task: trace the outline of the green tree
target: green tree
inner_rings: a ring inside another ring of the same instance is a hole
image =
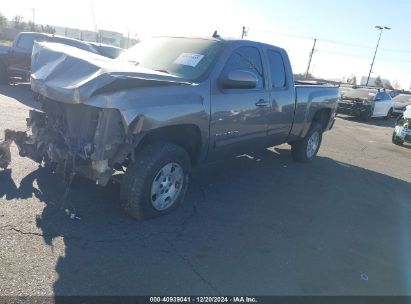
[[[355,75],[352,75],[350,79],[349,77],[347,80],[347,84],[348,83],[352,85],[357,85],[357,79]]]
[[[0,11],[0,28],[6,27],[7,25],[8,20],[7,19],[3,14],[2,15]]]
[[[14,28],[18,30],[24,30],[26,26],[26,22],[25,24],[24,19],[21,15],[16,15],[12,18],[12,22],[13,28]]]
[[[380,78],[379,74],[375,80],[375,86],[379,88],[382,88],[383,87],[381,77]]]

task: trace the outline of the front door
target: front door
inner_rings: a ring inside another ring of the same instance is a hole
[[[375,98],[374,113],[373,117],[374,116],[378,117],[385,116],[386,116],[389,110],[391,103],[391,102],[390,98],[388,94],[384,92],[378,92]]]
[[[240,70],[247,71],[254,74],[257,79],[257,84],[256,88],[248,89],[224,89],[220,88],[211,95],[211,113],[210,136],[210,159],[224,155],[238,155],[249,150],[254,150],[265,145],[267,133],[268,115],[271,108],[269,101],[269,93],[266,88],[265,78],[265,72],[263,68],[260,48],[246,46],[235,49],[225,64],[221,77],[232,71]]]

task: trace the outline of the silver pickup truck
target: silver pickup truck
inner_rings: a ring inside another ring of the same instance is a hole
[[[39,96],[42,103],[42,111],[31,111],[27,121],[31,134],[7,130],[3,144],[3,168],[9,163],[8,144],[13,140],[17,145],[21,155],[53,168],[69,178],[77,174],[93,180],[100,185],[105,185],[115,172],[123,171],[120,199],[127,213],[138,219],[154,217],[170,212],[182,202],[188,186],[190,168],[195,165],[245,153],[284,143],[290,143],[293,159],[306,163],[315,157],[320,146],[323,132],[333,127],[340,88],[326,85],[295,84],[288,56],[285,50],[271,45],[243,40],[226,40],[219,38],[180,38],[160,37],[141,42],[114,60],[59,44],[49,43],[36,43],[33,50],[31,83],[33,91]]]

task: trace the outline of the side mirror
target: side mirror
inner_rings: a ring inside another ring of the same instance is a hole
[[[225,89],[252,89],[257,87],[258,80],[256,76],[256,75],[251,72],[246,71],[242,70],[234,70],[225,75],[222,80],[222,88]]]

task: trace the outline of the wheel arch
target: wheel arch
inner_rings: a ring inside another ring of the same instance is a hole
[[[204,144],[202,138],[200,129],[197,125],[191,124],[183,124],[179,125],[174,125],[161,127],[151,130],[147,131],[139,140],[135,148],[135,153],[142,149],[145,145],[161,141],[167,142],[175,144],[184,148],[189,155],[192,164],[196,164],[200,161],[202,152],[202,148]]]

